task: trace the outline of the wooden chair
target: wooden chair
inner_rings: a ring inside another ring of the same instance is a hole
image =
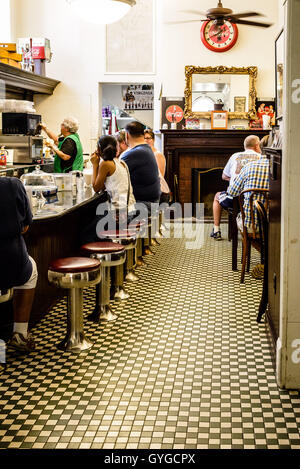
[[[263,194],[266,200],[265,205],[266,210],[268,210],[268,189],[247,189],[242,192],[239,197],[239,201],[243,224],[242,239],[242,264],[241,277],[240,282],[244,284],[245,271],[247,266],[247,273],[250,269],[251,251],[251,245],[262,254],[261,249],[261,243],[259,230],[255,224],[254,209],[254,203],[255,201],[254,196],[259,194]],[[245,226],[245,216],[243,204],[244,200],[244,194],[248,192],[252,193],[251,194],[249,199],[250,209],[250,213],[252,230],[251,234]]]
[[[261,250],[264,268],[263,287],[259,310],[257,318],[257,322],[260,323],[262,319],[262,317],[266,310],[268,302],[268,224],[268,218],[267,211],[264,205],[261,201],[255,200],[254,205],[258,214],[259,229],[260,233],[261,246]]]

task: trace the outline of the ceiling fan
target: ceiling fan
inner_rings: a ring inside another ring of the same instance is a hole
[[[214,21],[217,26],[223,26],[226,20],[232,23],[253,26],[267,28],[273,25],[270,23],[266,23],[244,20],[241,18],[254,17],[261,17],[265,15],[256,12],[252,12],[234,13],[231,9],[223,7],[222,1],[218,1],[218,5],[217,8],[212,8],[204,12],[193,10],[185,10],[186,13],[191,13],[207,17],[204,19],[181,21],[167,22],[167,24],[172,24],[192,22],[199,21]]]

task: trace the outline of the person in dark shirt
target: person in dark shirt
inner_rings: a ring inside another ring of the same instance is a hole
[[[42,123],[39,125],[54,142],[54,144],[46,144],[55,152],[54,167],[54,173],[66,173],[75,170],[83,171],[83,150],[78,133],[77,132],[79,127],[78,122],[75,118],[68,117],[61,123],[61,136],[59,137],[47,128],[46,124]]]
[[[151,203],[159,203],[161,193],[158,167],[155,156],[150,146],[145,143],[144,136],[144,125],[134,120],[125,127],[126,137],[126,141],[130,149],[125,152],[123,159],[127,165],[129,169],[133,190],[136,202],[145,204],[151,210]]]
[[[34,349],[35,345],[32,336],[28,332],[28,326],[37,280],[37,270],[35,262],[28,254],[23,236],[27,231],[32,221],[32,215],[28,198],[24,187],[21,181],[16,178],[0,177],[0,211],[1,215],[0,234],[0,290],[5,290],[13,288],[14,330],[9,345],[16,350],[24,352],[28,352]]]

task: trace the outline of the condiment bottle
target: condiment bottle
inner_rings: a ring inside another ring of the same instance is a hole
[[[0,150],[0,165],[2,166],[6,166],[8,152],[6,151],[4,146],[2,146]]]

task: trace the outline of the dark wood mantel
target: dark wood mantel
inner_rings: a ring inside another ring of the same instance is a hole
[[[161,130],[163,137],[163,148],[167,163],[166,177],[171,189],[174,194],[174,179],[177,175],[179,186],[179,202],[184,203],[188,203],[192,202],[192,192],[191,174],[193,168],[198,168],[209,169],[215,167],[220,167],[224,168],[228,160],[233,153],[244,150],[244,140],[249,135],[254,134],[261,138],[269,133],[269,131],[261,130]]]

